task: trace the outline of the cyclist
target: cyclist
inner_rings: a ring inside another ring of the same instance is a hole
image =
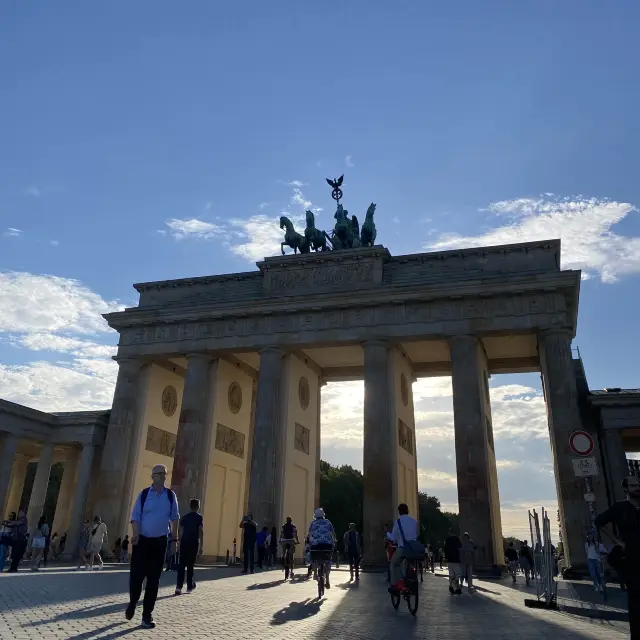
[[[333,525],[325,516],[323,508],[317,508],[314,513],[314,520],[310,523],[309,532],[310,549],[313,557],[313,551],[327,551],[332,552],[336,544],[337,539]],[[326,561],[324,566],[325,584],[326,589],[330,588],[329,574],[331,569],[331,559]]]
[[[290,568],[290,575],[293,576],[293,562],[295,545],[299,544],[297,529],[293,523],[291,517],[287,517],[284,525],[282,526],[280,536],[280,543],[283,549],[283,554],[285,561],[285,574],[287,567],[287,560]]]
[[[401,503],[398,507],[399,516],[394,525],[391,536],[397,548],[391,560],[391,585],[389,588],[389,593],[396,593],[404,587],[404,580],[402,574],[402,562],[405,557],[404,543],[418,540],[418,524],[415,519],[408,515],[409,511],[408,507],[405,503]]]

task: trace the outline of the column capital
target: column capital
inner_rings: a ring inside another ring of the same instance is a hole
[[[538,332],[539,338],[545,339],[555,337],[565,337],[570,343],[573,339],[574,335],[572,329],[565,327],[553,327],[551,328],[543,329]]]
[[[265,354],[274,353],[282,357],[288,354],[284,349],[274,346],[268,346],[259,350],[260,357]]]
[[[190,352],[183,356],[189,361],[200,361],[211,362],[217,358],[205,352]]]
[[[362,348],[373,347],[380,347],[389,348],[393,345],[391,343],[388,339],[382,338],[377,338],[368,340],[361,343]]]
[[[449,337],[449,342],[451,343],[455,342],[460,343],[466,342],[467,343],[479,344],[480,340],[479,336],[472,334],[456,334]]]
[[[113,356],[113,360],[115,360],[119,366],[119,370],[129,375],[135,374],[141,367],[142,363],[139,359],[127,357]]]

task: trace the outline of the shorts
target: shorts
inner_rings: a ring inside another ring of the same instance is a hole
[[[87,548],[87,553],[99,554],[101,550],[102,546],[102,542],[91,542]]]
[[[46,541],[45,537],[34,537],[32,541],[31,548],[36,549],[44,549],[45,547]]]

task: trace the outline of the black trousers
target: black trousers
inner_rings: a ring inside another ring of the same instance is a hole
[[[359,576],[360,553],[348,551],[348,557],[349,567],[352,578],[355,570],[355,576]]]
[[[631,640],[640,640],[640,572],[636,571],[630,572],[626,576],[630,630],[630,636]]]
[[[147,537],[140,535],[138,543],[133,548],[131,560],[130,581],[130,604],[135,607],[141,596],[143,582],[146,577],[146,584],[143,603],[143,617],[151,616],[157,597],[159,582],[162,572],[167,546],[167,536],[153,538]]]
[[[257,564],[260,569],[262,569],[264,564],[266,548],[265,550],[265,547],[258,547],[258,551]]]
[[[27,543],[26,539],[22,540],[14,541],[11,548],[11,562],[9,572],[17,572],[19,563],[22,559],[25,552]]]
[[[196,559],[199,545],[198,541],[192,542],[187,541],[185,542],[181,542],[180,547],[177,581],[176,589],[182,589],[184,583],[185,569],[186,567],[187,588],[192,590],[193,586],[194,564]]]
[[[250,545],[245,545],[243,550],[244,562],[244,572],[250,571],[252,574],[254,571],[254,555],[255,543]]]

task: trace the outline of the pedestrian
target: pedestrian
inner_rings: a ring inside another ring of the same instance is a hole
[[[444,555],[447,562],[449,577],[449,590],[450,594],[461,595],[460,576],[460,551],[462,544],[458,535],[451,531],[445,542],[444,549]]]
[[[463,536],[462,545],[460,549],[460,574],[462,579],[466,579],[469,594],[472,592],[472,580],[473,568],[475,564],[475,545],[470,537],[469,533],[465,532]]]
[[[11,557],[11,564],[8,572],[13,573],[17,572],[19,564],[22,559],[26,549],[28,540],[28,522],[25,509],[21,508],[18,512],[16,519],[11,521],[5,521],[5,526],[11,529],[12,534]]]
[[[387,559],[387,583],[391,586],[391,561],[397,547],[394,540],[393,535],[393,528],[390,523],[385,524],[385,529],[384,546]]]
[[[435,572],[435,557],[433,547],[430,543],[427,547],[427,553],[429,565],[429,568],[432,574],[436,573]]]
[[[232,549],[232,558],[231,562],[232,564],[236,564],[237,560],[237,538],[235,537],[233,538]]]
[[[67,532],[66,532],[61,536],[58,549],[58,553],[61,555],[63,554],[66,546],[67,536]]]
[[[261,531],[256,534],[257,556],[257,566],[262,571],[266,552],[266,548],[267,538],[269,534],[268,531],[268,527],[264,526]]]
[[[167,546],[167,542],[170,526],[172,535],[172,545],[176,545],[179,511],[176,494],[170,489],[165,487],[167,469],[165,465],[159,464],[152,468],[152,485],[142,490],[136,500],[133,510],[131,520],[133,531],[131,542],[133,547],[131,560],[130,579],[130,601],[124,614],[129,621],[133,618],[136,606],[141,596],[143,583],[146,577],[146,584],[143,603],[142,624],[143,628],[155,628],[156,624],[152,615],[155,604]]]
[[[275,566],[278,560],[278,535],[277,530],[274,525],[271,530],[269,544],[269,552],[270,556],[271,568]]]
[[[197,557],[202,554],[203,544],[203,516],[199,513],[200,503],[198,499],[192,499],[190,502],[190,512],[184,515],[180,521],[179,530],[179,542],[180,540],[178,570],[175,594],[181,595],[184,582],[185,572],[186,567],[187,589],[187,593],[191,593],[196,586],[194,578],[194,564]]]
[[[37,527],[36,528],[31,539],[32,561],[31,571],[39,571],[42,560],[43,553],[46,545],[46,539],[49,534],[49,527],[44,516],[39,519]]]
[[[631,640],[640,640],[640,475],[636,474],[624,479],[622,485],[627,494],[626,500],[617,502],[608,510],[597,516],[595,523],[596,529],[604,528],[611,524],[616,527],[618,535],[614,535],[609,529],[604,530],[615,545],[608,557],[609,564],[616,570],[624,569],[624,580],[626,584],[627,591],[630,633]]]
[[[520,559],[520,565],[522,569],[525,576],[526,585],[529,586],[532,573],[534,566],[534,561],[531,547],[528,545],[528,541],[524,540],[521,546],[519,555]]]
[[[51,531],[49,526],[47,523],[46,529],[47,533],[45,536],[45,546],[42,555],[43,563],[44,567],[47,567],[48,558],[50,550],[51,544]]]
[[[243,519],[239,526],[239,528],[243,529],[243,555],[244,567],[242,573],[247,574],[249,570],[251,574],[254,574],[254,552],[256,544],[257,529],[257,525],[253,519],[252,514],[248,513]]]
[[[508,565],[509,570],[511,574],[513,584],[515,584],[517,575],[518,567],[518,553],[514,546],[513,541],[510,541],[508,547],[506,551],[506,557]]]
[[[606,550],[603,544],[598,542],[593,533],[589,533],[586,538],[585,545],[585,551],[587,558],[587,563],[590,576],[593,584],[593,588],[595,592],[604,592],[604,582],[602,562],[602,557],[606,555]]]
[[[96,515],[92,526],[90,544],[89,543],[90,566],[90,570],[94,570],[94,560],[97,560],[98,564],[97,570],[101,570],[105,567],[101,555],[102,546],[107,543],[107,533],[108,535],[106,524],[102,522],[100,516]]]
[[[12,540],[12,530],[7,523],[10,522],[15,521],[16,517],[15,512],[11,512],[7,520],[3,522],[0,528],[0,572],[4,571],[6,561],[11,548]]]
[[[89,520],[85,520],[83,524],[83,528],[80,535],[78,545],[78,564],[75,570],[77,571],[84,567],[84,569],[89,569],[89,558],[91,543],[91,532]]]
[[[129,537],[130,536],[126,535],[122,542],[121,551],[121,557],[120,562],[122,563],[126,563],[128,559],[129,545],[130,544]]]
[[[445,556],[442,548],[439,548],[438,551],[439,567],[442,571],[444,569],[443,565]]]
[[[54,532],[51,537],[50,544],[50,551],[53,559],[56,560],[59,554],[58,550],[59,544],[59,537],[57,532]],[[46,567],[46,561],[45,564]]]
[[[114,544],[112,551],[114,555],[115,559],[116,562],[120,562],[122,550],[122,540],[119,536],[119,538],[117,538]]]
[[[354,575],[357,582],[359,579],[359,569],[361,554],[361,541],[359,532],[357,532],[355,523],[350,523],[348,531],[345,534],[343,540],[343,547],[346,552],[348,560],[350,572],[350,581],[354,580]]]

